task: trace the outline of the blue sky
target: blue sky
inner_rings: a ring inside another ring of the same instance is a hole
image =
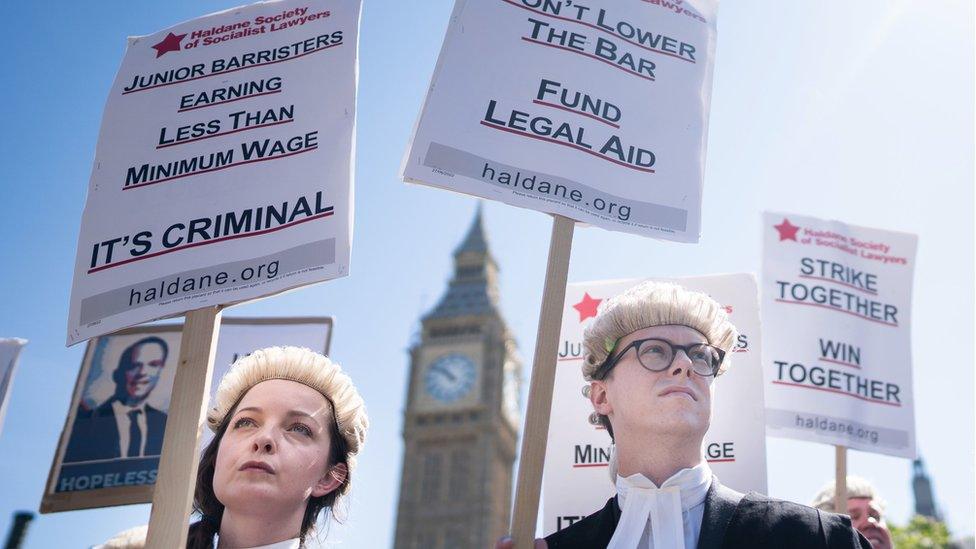
[[[973,307],[974,303],[973,142],[973,2],[964,0],[932,2],[890,0],[777,2],[737,0],[721,6],[704,200],[702,239],[698,245],[668,243],[589,228],[576,231],[570,281],[759,271],[763,209],[788,211],[920,235],[914,295],[913,345],[918,444],[932,474],[936,496],[955,534],[972,534],[974,527]],[[0,531],[6,532],[13,510],[37,508],[84,347],[64,348],[63,341],[76,241],[104,101],[129,35],[146,34],[238,2],[100,2],[19,2],[6,5],[0,64],[3,130],[0,134],[0,239],[5,255],[0,267],[0,336],[28,337],[0,441]],[[476,201],[459,195],[398,182],[397,171],[430,76],[451,9],[450,0],[415,2],[367,0],[362,21],[355,233],[352,276],[233,309],[227,315],[335,315],[334,357],[350,371],[369,405],[372,427],[345,525],[331,528],[328,540],[349,547],[385,547],[392,543],[402,444],[400,434],[409,347],[421,316],[438,299],[450,272],[450,253],[470,221]],[[499,204],[486,204],[486,228],[501,271],[501,305],[526,360],[532,355],[550,226],[548,216]],[[148,519],[148,505],[44,515],[31,526],[28,548],[89,545]],[[769,438],[769,494],[806,503],[833,472],[833,450],[826,446]],[[909,461],[852,451],[849,469],[874,481],[888,502],[891,521],[904,523],[912,507]]]

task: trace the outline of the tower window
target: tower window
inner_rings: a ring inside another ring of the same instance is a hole
[[[453,451],[451,457],[451,466],[449,490],[453,498],[458,499],[465,497],[467,493],[467,488],[469,484],[470,465],[470,457],[467,451],[459,449]]]
[[[472,325],[460,325],[462,326],[457,326],[433,328],[429,330],[428,335],[433,338],[480,334],[481,330],[480,327]]]
[[[467,277],[472,277],[479,276],[483,274],[484,270],[482,266],[468,266],[466,267],[461,267],[457,268],[456,272],[458,278]]]
[[[413,547],[417,549],[429,549],[435,546],[436,540],[436,536],[434,532],[426,531],[421,531],[416,533],[414,541]]]
[[[445,534],[445,547],[450,548],[457,548],[470,547],[470,543],[466,540],[464,535],[465,529],[465,525],[456,525],[449,526]]]
[[[424,460],[422,484],[421,490],[422,494],[422,501],[429,502],[439,501],[441,490],[442,460],[440,453],[430,453],[425,456]]]

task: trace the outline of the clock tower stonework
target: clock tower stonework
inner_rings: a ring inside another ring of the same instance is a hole
[[[454,272],[448,288],[436,306],[423,317],[420,339],[410,350],[410,364],[403,432],[404,448],[394,548],[399,549],[443,549],[491,547],[508,530],[514,464],[520,419],[519,414],[521,367],[512,338],[498,309],[497,274],[498,268],[487,246],[480,205],[471,227],[454,254]]]

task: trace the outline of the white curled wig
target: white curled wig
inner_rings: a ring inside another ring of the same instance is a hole
[[[581,372],[589,382],[600,367],[617,347],[620,340],[635,331],[654,326],[679,325],[690,327],[702,333],[710,344],[726,352],[718,374],[724,373],[730,367],[730,354],[738,338],[738,332],[721,305],[704,293],[687,290],[674,283],[645,281],[602,303],[597,316],[584,332],[584,361]]]
[[[309,349],[289,346],[263,348],[237,360],[221,381],[207,416],[208,427],[216,433],[243,395],[251,388],[261,382],[275,379],[288,380],[303,384],[320,392],[330,404],[340,433],[349,449],[347,466],[351,472],[355,465],[355,456],[361,451],[368,428],[368,419],[364,403],[349,376],[343,372],[340,366],[324,356]]]
[[[144,549],[146,542],[148,529],[148,525],[140,525],[120,532],[104,543],[100,545],[96,545],[91,549]]]
[[[886,502],[880,498],[873,486],[869,481],[861,477],[851,475],[846,477],[847,487],[847,494],[848,498],[864,498],[873,500],[883,515],[886,507]],[[831,481],[830,483],[826,484],[816,496],[811,506],[818,509],[830,512],[837,512],[835,505],[835,482]]]

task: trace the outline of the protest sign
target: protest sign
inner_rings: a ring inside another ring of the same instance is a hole
[[[179,360],[180,367],[173,386],[173,412],[168,418],[149,528],[147,547],[171,547],[184,545],[196,466],[194,456],[213,364],[221,307],[348,274],[351,239],[353,146],[355,118],[360,0],[281,0],[240,7],[198,18],[147,36],[131,38],[105,107],[79,238],[68,323],[68,345],[149,320],[186,313]]]
[[[131,38],[106,103],[78,243],[67,333],[68,345],[124,327],[197,309],[244,301],[348,274],[351,238],[353,149],[360,0],[283,0],[236,8],[189,21],[148,36]]]
[[[715,42],[715,2],[704,0],[688,1],[669,8],[658,2],[618,2],[595,0],[583,4],[559,0],[457,0],[422,113],[401,170],[404,179],[571,218],[608,229],[684,242],[698,242],[700,230],[700,211]]]
[[[162,443],[170,409],[181,339],[181,324],[169,324],[133,328],[90,340],[82,363],[73,397],[40,508],[41,513],[151,502],[159,465]],[[328,354],[332,331],[332,319],[327,317],[297,317],[293,318],[229,318],[222,321],[210,394],[211,400],[220,380],[234,361],[259,348],[277,345],[302,346]],[[201,442],[202,449],[212,437],[208,430]],[[127,415],[132,410],[137,410],[135,423]]]
[[[1,434],[7,405],[20,351],[27,344],[27,340],[19,338],[0,338],[0,432]]]
[[[911,294],[917,236],[797,215],[767,212],[763,215],[764,245],[763,289],[764,361],[767,427],[769,435],[818,442],[907,458],[916,456],[911,360]]]
[[[597,422],[592,405],[587,397],[589,384],[582,375],[583,354],[583,331],[595,316],[600,303],[638,284],[642,280],[618,280],[569,284],[567,289],[556,370],[556,375],[544,475],[543,529],[547,535],[567,527],[599,509],[615,494],[614,484],[608,473],[611,438]],[[706,293],[724,305],[739,334],[729,370],[715,380],[710,427],[703,443],[704,456],[712,470],[723,484],[740,491],[767,492],[765,433],[758,291],[754,277],[748,274],[731,274],[675,279],[655,279],[679,284],[687,289]]]
[[[655,0],[625,3],[597,0],[581,4],[565,0],[457,0],[419,119],[401,166],[403,179],[549,213],[554,219],[521,451],[512,529],[516,547],[529,547],[535,527],[553,384],[555,358],[574,224],[576,220],[609,229],[682,242],[698,242],[700,231],[700,211],[716,32],[716,1],[690,0],[675,5]]]

